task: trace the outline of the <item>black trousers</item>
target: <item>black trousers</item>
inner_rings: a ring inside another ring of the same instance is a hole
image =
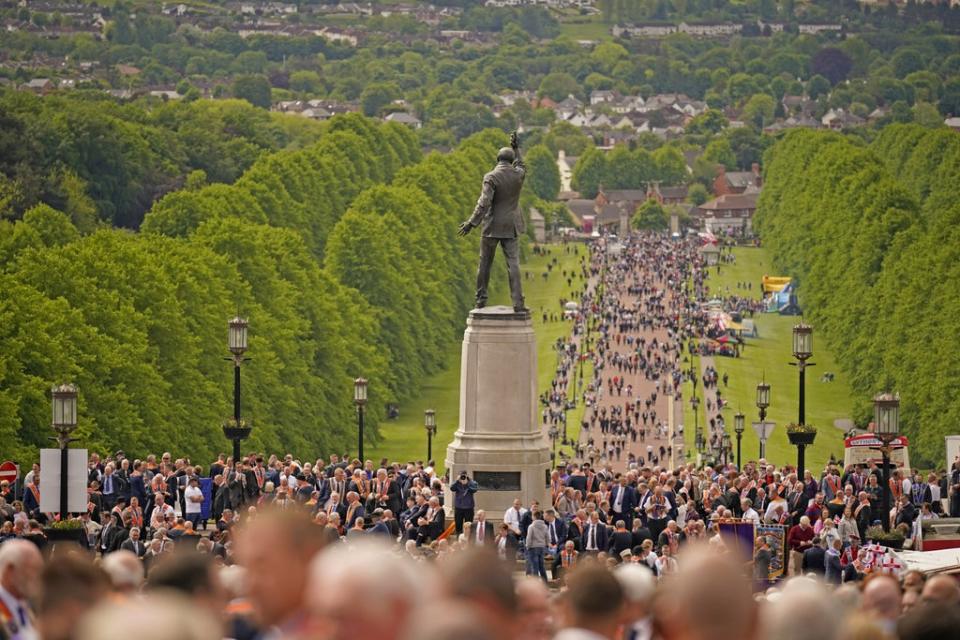
[[[524,303],[521,284],[519,261],[519,244],[517,238],[502,238],[482,237],[481,242],[480,257],[477,275],[476,301],[478,306],[485,306],[487,301],[487,293],[490,275],[490,271],[498,244],[502,246],[508,269],[508,276],[512,301],[515,308],[523,307]]]
[[[474,509],[472,508],[467,509],[461,508],[455,508],[454,512],[455,518],[455,527],[457,536],[463,532],[463,523],[466,521],[472,521],[474,517]]]

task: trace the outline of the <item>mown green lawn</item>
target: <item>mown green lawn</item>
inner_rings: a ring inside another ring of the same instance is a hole
[[[776,428],[767,443],[767,458],[777,465],[796,462],[796,448],[787,441],[785,425],[797,421],[799,388],[797,368],[787,364],[792,361],[792,328],[800,319],[772,314],[758,314],[754,319],[758,328],[759,338],[747,340],[747,345],[740,358],[714,357],[714,363],[721,376],[725,372],[729,374],[729,387],[720,389],[729,402],[723,413],[734,446],[733,417],[739,409],[746,417],[747,426],[742,443],[744,460],[756,459],[759,452],[759,442],[749,423],[759,419],[755,403],[756,384],[764,378],[771,386],[771,403],[767,419],[776,422]],[[806,451],[806,467],[817,472],[832,453],[840,460],[843,454],[843,431],[834,426],[834,420],[849,417],[852,393],[840,372],[833,357],[817,339],[814,327],[814,355],[811,361],[817,365],[806,372],[806,422],[820,429],[815,444]],[[744,294],[743,290],[736,287],[736,282],[753,282],[751,296],[760,297],[759,283],[763,275],[790,275],[771,273],[771,259],[764,248],[735,248],[736,264],[722,266],[719,274],[711,267],[708,283],[714,293]],[[686,449],[693,451],[694,439],[693,416],[689,401],[691,394],[690,383],[684,383],[684,416]],[[820,382],[820,376],[825,372],[833,372],[836,378],[831,383]],[[699,421],[703,423],[705,412],[701,402]],[[702,400],[702,384],[697,391]]]
[[[442,472],[447,446],[458,426],[459,410],[459,389],[461,342],[451,344],[446,366],[442,371],[427,378],[419,396],[400,407],[400,418],[380,424],[381,441],[366,452],[366,457],[376,460],[384,456],[391,461],[424,460],[427,453],[427,439],[424,427],[424,410],[432,407],[436,412],[437,432],[433,445],[433,457]],[[523,281],[527,305],[531,309],[538,350],[539,392],[548,387],[555,371],[557,360],[553,346],[559,336],[569,336],[572,324],[564,321],[543,323],[541,310],[560,312],[558,302],[561,297],[572,298],[571,291],[560,274],[564,270],[577,270],[580,256],[586,256],[586,247],[572,243],[570,254],[566,254],[562,245],[551,245],[552,254],[548,256],[529,255],[521,268],[534,274],[534,279]],[[579,432],[580,407],[569,414],[568,436],[575,438]],[[491,304],[509,304],[509,293],[504,288],[491,300]],[[553,256],[559,260],[546,281],[541,278]],[[498,252],[494,269],[505,269],[502,257]],[[584,367],[584,374],[589,380],[590,368]],[[581,281],[574,281],[574,287],[579,289]]]
[[[602,41],[612,39],[611,30],[611,25],[601,22],[599,16],[578,16],[568,21],[561,21],[560,28],[560,34],[571,38],[575,40],[597,40]]]

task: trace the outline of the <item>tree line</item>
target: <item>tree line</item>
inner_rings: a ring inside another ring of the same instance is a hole
[[[243,365],[243,416],[252,422],[251,450],[293,451],[306,456],[353,450],[357,430],[352,398],[352,379],[360,375],[370,379],[369,439],[375,442],[386,402],[402,401],[416,392],[423,377],[437,369],[471,302],[469,270],[479,240],[456,238],[456,224],[469,209],[482,171],[506,136],[488,131],[465,140],[455,153],[422,157],[411,131],[351,116],[335,118],[317,142],[302,149],[260,156],[233,185],[195,185],[170,193],[153,206],[139,232],[104,227],[84,236],[64,213],[42,203],[26,211],[21,220],[0,223],[0,453],[30,462],[49,437],[49,387],[66,380],[80,387],[79,443],[100,450],[124,449],[130,456],[169,450],[203,461],[226,447],[220,426],[231,413],[232,365],[226,361],[226,319],[238,312],[250,320],[250,361]]]
[[[960,316],[960,293],[956,271],[960,249],[960,199],[956,196],[960,175],[960,137],[946,129],[931,130],[915,125],[890,125],[870,144],[833,133],[794,131],[769,150],[765,159],[765,181],[755,223],[779,270],[798,279],[801,307],[834,353],[857,396],[853,414],[861,426],[871,420],[871,397],[882,391],[898,391],[902,398],[902,431],[911,438],[912,458],[921,465],[942,466],[946,435],[956,433],[960,409],[953,392],[960,379],[960,347],[956,339],[956,318]]]

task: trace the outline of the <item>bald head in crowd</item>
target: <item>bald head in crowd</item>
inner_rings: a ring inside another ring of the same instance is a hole
[[[0,586],[16,598],[26,600],[34,600],[39,597],[41,590],[41,573],[43,569],[43,559],[36,545],[26,540],[9,540],[0,546]]]
[[[921,593],[921,599],[926,603],[939,603],[947,605],[960,605],[960,586],[957,581],[953,576],[945,575],[936,575],[927,580]]]
[[[319,529],[312,525],[308,515],[295,510],[273,510],[265,509],[240,530],[237,541],[237,556],[240,564],[246,569],[248,574],[257,577],[248,583],[248,595],[254,606],[257,622],[265,628],[276,626],[282,627],[300,617],[304,606],[303,599],[307,589],[311,561],[321,548],[323,544]]]
[[[665,640],[726,640],[733,638],[748,640],[755,637],[757,621],[751,586],[735,561],[727,555],[719,554],[707,547],[699,546],[682,555],[679,561],[680,570],[671,581],[662,583],[654,601],[655,625]]]
[[[322,627],[323,637],[332,640],[356,640],[362,638],[375,638],[379,640],[393,640],[402,636],[409,618],[420,599],[433,597],[433,572],[422,567],[415,567],[409,558],[392,553],[391,549],[376,540],[366,540],[349,546],[339,545],[328,548],[318,555],[310,567],[310,579],[307,600],[311,611],[316,613]]]
[[[876,574],[870,576],[864,583],[862,600],[861,605],[864,610],[873,614],[890,624],[894,624],[901,612],[901,591],[898,580],[888,575]]]
[[[575,569],[568,580],[568,587],[564,601],[570,626],[575,628],[589,631],[600,637],[612,640],[617,637],[618,629],[622,621],[624,598],[624,592],[620,583],[609,570],[596,563],[585,563]]]

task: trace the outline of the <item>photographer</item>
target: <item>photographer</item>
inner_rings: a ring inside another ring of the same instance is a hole
[[[462,531],[464,521],[473,521],[475,504],[473,495],[478,489],[477,483],[469,478],[466,472],[461,472],[457,482],[453,483],[450,488],[454,495],[454,511],[456,532],[458,536]]]

